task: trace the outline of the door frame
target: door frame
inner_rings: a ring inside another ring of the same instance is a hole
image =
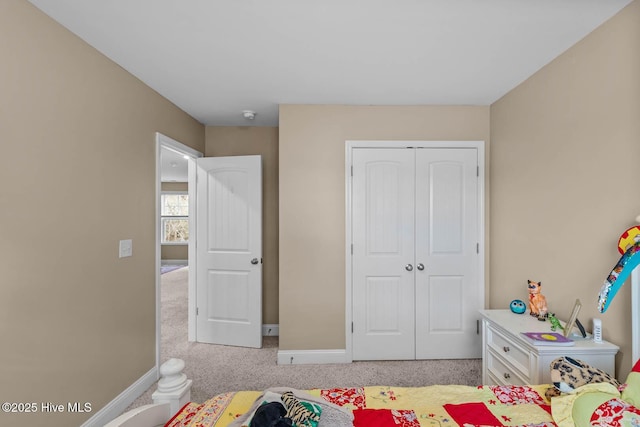
[[[204,154],[163,134],[156,132],[155,142],[156,174],[156,213],[155,217],[156,243],[155,263],[156,315],[156,366],[160,367],[161,325],[161,272],[161,224],[160,220],[161,212],[161,152],[162,148],[168,149],[188,157],[188,185],[189,207],[189,224],[190,236],[188,246],[188,262],[190,269],[188,284],[188,341],[195,341],[196,315],[195,311],[196,275],[190,271],[195,271],[195,255],[196,235],[195,231],[196,173],[195,159],[205,156]]]
[[[479,290],[478,295],[482,297],[481,306],[485,308],[487,299],[485,283],[485,149],[485,141],[422,141],[400,140],[347,140],[345,146],[345,245],[345,282],[346,286],[345,301],[345,362],[349,363],[353,361],[353,337],[352,333],[353,311],[353,303],[352,246],[353,242],[352,229],[352,170],[353,150],[359,148],[476,148],[478,155],[478,221],[479,241],[478,260]]]

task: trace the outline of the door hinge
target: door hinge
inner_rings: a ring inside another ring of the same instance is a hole
[[[476,251],[479,255],[479,243],[477,243],[476,247]]]
[[[351,255],[353,255],[354,251],[354,247],[352,243],[351,245]]]
[[[353,166],[351,166],[350,171],[352,178],[353,176],[353,171],[354,173]]]
[[[196,316],[200,315],[199,314],[199,309],[200,308],[196,307]]]
[[[477,177],[479,177],[479,166],[477,166]]]
[[[355,323],[351,322],[351,333],[355,332],[354,331],[354,324]]]
[[[476,332],[478,336],[480,333],[480,320],[475,321],[477,322],[477,330]]]

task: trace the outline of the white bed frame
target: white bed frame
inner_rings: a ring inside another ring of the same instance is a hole
[[[182,372],[185,366],[184,361],[177,359],[171,359],[160,367],[161,378],[158,384],[158,390],[151,395],[154,403],[136,408],[127,412],[105,425],[105,427],[163,427],[190,399],[190,391],[192,380],[188,380]],[[640,310],[636,309],[640,306],[640,268],[636,268],[631,276],[632,292],[632,363],[639,359],[640,347]]]
[[[173,415],[170,409],[170,404],[166,403],[160,404],[150,404],[139,407],[127,412],[105,425],[105,427],[162,427]]]
[[[192,383],[183,372],[185,365],[184,361],[180,359],[171,359],[160,366],[160,374],[161,378],[158,382],[158,389],[152,394],[153,404],[145,405],[126,412],[120,416],[106,424],[104,427],[162,427],[186,404],[191,400],[190,392]]]

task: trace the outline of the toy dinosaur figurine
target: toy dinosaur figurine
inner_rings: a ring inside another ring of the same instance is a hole
[[[548,317],[548,311],[547,307],[546,298],[541,293],[541,282],[536,282],[529,280],[528,281],[529,301],[530,315],[537,317],[541,321],[545,321],[546,317]]]
[[[550,313],[548,316],[549,320],[551,324],[551,331],[555,331],[558,329],[562,330],[564,333],[564,328],[561,324],[559,320],[556,318],[554,313]]]

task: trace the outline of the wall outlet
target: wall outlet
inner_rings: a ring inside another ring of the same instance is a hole
[[[119,256],[120,258],[127,257],[131,257],[132,255],[132,242],[131,238],[126,240],[120,240],[119,243]]]
[[[595,319],[594,317],[593,322],[593,341],[596,343],[602,343],[603,339],[602,338],[602,323],[600,319]]]

